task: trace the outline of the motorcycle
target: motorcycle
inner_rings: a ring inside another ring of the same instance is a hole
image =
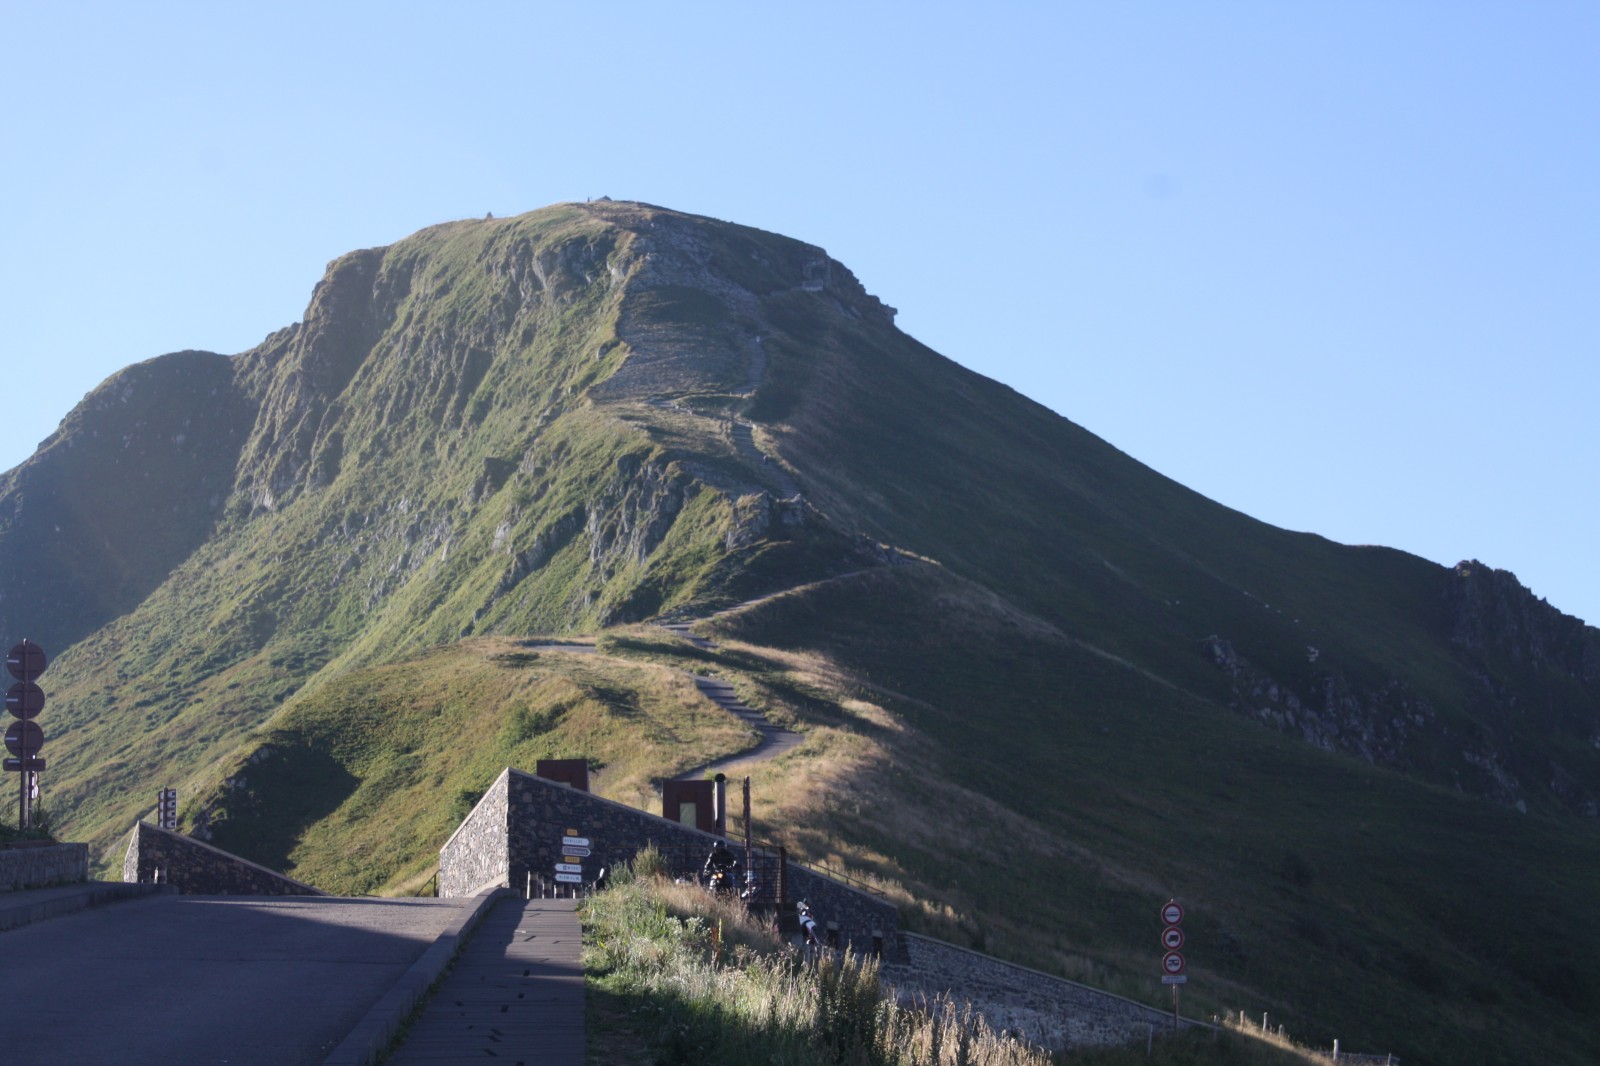
[[[706,889],[719,898],[732,897],[736,892],[736,884],[732,869],[715,868],[708,872],[706,880]]]

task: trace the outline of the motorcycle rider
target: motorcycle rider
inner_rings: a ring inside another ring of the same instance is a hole
[[[809,952],[814,949],[821,949],[822,943],[817,931],[817,925],[808,903],[799,900],[796,905],[799,923],[803,940],[803,947]]]
[[[725,886],[730,892],[734,884],[734,873],[738,865],[738,859],[728,846],[726,840],[718,840],[713,847],[704,864],[703,871],[708,884],[714,887]]]

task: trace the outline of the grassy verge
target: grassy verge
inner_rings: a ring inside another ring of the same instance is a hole
[[[854,956],[826,957],[809,966],[762,922],[694,887],[674,885],[649,873],[652,864],[647,852],[639,862],[640,875],[625,870],[607,891],[590,898],[583,907],[591,1061],[706,1066],[759,1062],[798,1066],[854,1063],[863,1066],[1046,1066],[1051,1063],[1256,1064],[1266,1066],[1307,1061],[1289,1052],[1228,1032],[1159,1040],[1153,1048],[1103,1049],[1058,1055],[999,1035],[967,1007],[947,1001],[928,1010],[903,1008],[882,994],[875,961]]]

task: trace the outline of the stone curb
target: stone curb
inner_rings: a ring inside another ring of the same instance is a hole
[[[66,915],[94,907],[130,899],[159,894],[172,894],[171,886],[144,884],[126,884],[119,882],[92,882],[78,887],[78,891],[51,893],[47,890],[30,890],[25,894],[44,894],[45,898],[11,901],[0,895],[0,931],[21,927],[35,922]]]
[[[430,946],[323,1061],[324,1066],[370,1066],[381,1059],[395,1034],[429,993],[467,941],[478,924],[496,902],[511,895],[510,890],[501,886],[475,896],[471,906],[465,906]]]

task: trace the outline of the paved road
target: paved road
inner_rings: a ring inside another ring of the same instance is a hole
[[[8,1066],[118,1066],[214,1064],[276,1066],[319,1063],[473,899],[360,900],[331,897],[264,898],[197,896],[159,896],[90,910],[0,933],[0,1001],[5,1004],[0,1060]]]
[[[573,900],[522,900],[511,896],[499,902],[480,924],[450,973],[412,1025],[402,1046],[386,1061],[386,1066],[413,1066],[492,1061],[529,1066],[582,1066],[585,1053],[583,977],[580,958],[581,934]]]

